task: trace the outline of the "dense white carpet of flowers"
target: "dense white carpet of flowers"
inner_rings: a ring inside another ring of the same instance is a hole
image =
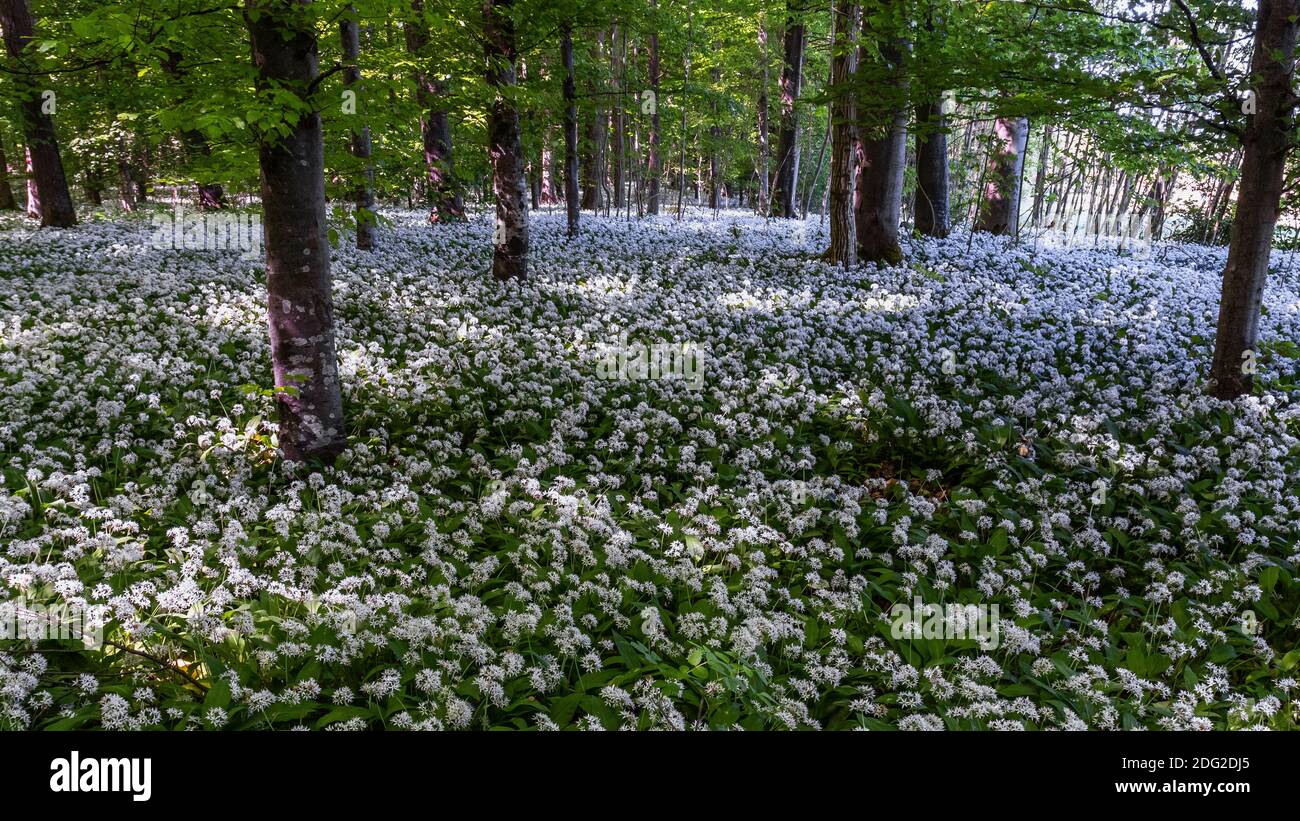
[[[562,215],[534,215],[532,280],[502,285],[488,278],[491,224],[429,227],[418,214],[398,215],[374,255],[339,248],[334,263],[340,358],[353,444],[334,468],[314,473],[276,461],[262,267],[237,253],[150,249],[148,221],[97,222],[59,233],[4,224],[0,243],[0,598],[109,608],[105,646],[0,644],[0,727],[52,727],[989,728],[1296,727],[1300,529],[1300,261],[1277,253],[1267,292],[1257,394],[1230,405],[1204,396],[1224,250],[1160,246],[1145,260],[1085,249],[1041,251],[982,236],[909,244],[907,262],[894,269],[835,270],[816,259],[827,241],[819,224],[759,220],[740,213],[628,223],[584,215],[581,239],[565,240]],[[888,608],[911,600],[999,604],[1001,644],[892,636]],[[687,344],[700,353],[703,381],[599,379],[599,361],[624,331],[629,342]]]

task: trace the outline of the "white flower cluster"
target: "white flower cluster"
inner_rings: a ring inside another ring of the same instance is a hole
[[[1160,245],[1142,260],[1093,249],[1037,250],[980,235],[911,243],[903,266],[842,271],[817,259],[827,240],[816,224],[694,214],[681,222],[586,219],[581,237],[565,239],[562,215],[534,215],[531,279],[501,284],[488,277],[491,224],[428,226],[420,214],[398,214],[374,253],[335,250],[335,312],[351,445],[334,467],[316,471],[279,462],[260,271],[236,251],[150,250],[148,223],[119,221],[48,233],[0,223],[0,598],[108,609],[107,643],[87,657],[97,673],[70,687],[65,654],[0,646],[0,726],[442,728],[477,726],[620,728],[748,727],[1059,728],[1286,726],[1295,720],[1295,614],[1300,512],[1300,383],[1290,349],[1300,337],[1300,278],[1293,255],[1278,254],[1265,296],[1257,395],[1230,405],[1204,396],[1223,250]],[[909,600],[1000,607],[1001,645],[890,636],[888,610]],[[601,379],[605,339],[686,340],[708,355],[707,379]],[[1243,611],[1260,614],[1261,633],[1242,632]]]

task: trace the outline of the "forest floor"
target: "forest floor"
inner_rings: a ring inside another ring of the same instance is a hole
[[[429,228],[422,214],[398,213],[373,254],[340,247],[333,263],[341,370],[352,444],[334,468],[311,471],[276,460],[263,270],[254,253],[158,248],[148,217],[91,222],[62,233],[0,222],[0,597],[89,615],[88,642],[5,643],[0,653],[0,727],[68,727],[971,728],[1294,728],[1300,725],[1300,256],[1276,254],[1266,294],[1256,394],[1231,405],[1204,396],[1225,250],[1159,245],[1144,259],[1082,248],[1048,251],[982,236],[909,243],[902,267],[835,270],[817,259],[827,240],[818,222],[764,221],[738,212],[628,223],[583,215],[582,236],[566,241],[559,213],[534,215],[532,278],[521,285],[489,279],[490,220]],[[975,603],[993,631],[959,638],[966,611],[947,610],[943,628],[893,606]],[[673,357],[683,371],[648,379],[616,354],[632,345]]]

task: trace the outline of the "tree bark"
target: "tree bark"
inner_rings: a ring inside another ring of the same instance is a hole
[[[1296,96],[1291,90],[1295,69],[1295,56],[1300,0],[1260,0],[1251,66],[1252,85],[1256,99],[1256,113],[1251,114],[1244,134],[1240,186],[1224,275],[1214,354],[1209,381],[1210,392],[1220,399],[1234,399],[1252,390],[1253,369],[1247,366],[1257,352],[1260,314],[1272,243],[1282,191]]]
[[[18,205],[10,186],[9,172],[7,158],[5,151],[3,131],[0,131],[0,210],[18,210]]]
[[[862,149],[854,211],[858,259],[862,262],[882,262],[895,265],[903,258],[898,238],[906,157],[907,130],[906,81],[903,72],[903,44],[895,30],[871,33],[879,43],[880,62],[873,63],[865,17],[858,58],[860,68],[871,64],[890,88],[891,99],[885,112],[885,123],[868,121],[870,109],[863,98],[858,99],[858,126]],[[876,6],[890,16],[899,11],[892,0],[882,0]],[[884,25],[893,27],[892,20]]]
[[[831,108],[832,131],[831,163],[828,206],[830,214],[830,245],[827,256],[830,263],[850,267],[856,264],[856,244],[853,215],[854,167],[858,148],[854,83],[857,65],[856,20],[858,9],[853,0],[836,0],[832,21]]]
[[[431,208],[429,218],[431,223],[464,220],[465,216],[462,196],[454,176],[452,136],[447,103],[448,88],[445,81],[433,77],[426,66],[428,56],[424,53],[429,44],[429,31],[424,19],[424,0],[411,0],[412,19],[404,27],[406,49],[416,60],[418,66],[415,72],[416,99],[421,111],[420,124],[427,178],[425,196]]]
[[[590,119],[587,124],[588,151],[585,157],[583,173],[582,207],[598,213],[603,203],[602,196],[607,164],[606,153],[609,131],[608,112],[603,103],[603,91],[594,82],[588,87],[590,98],[594,101]],[[597,38],[592,50],[593,63],[599,64],[602,60],[605,43],[605,33],[603,29],[597,31]]]
[[[19,101],[18,110],[27,147],[32,184],[29,188],[29,210],[36,209],[42,226],[57,227],[70,227],[76,224],[76,216],[59,150],[59,146],[52,115],[45,109],[47,100],[57,103],[57,98],[49,97],[53,90],[41,88],[40,78],[29,74],[13,74],[12,83]],[[34,38],[35,24],[28,0],[0,0],[0,24],[8,54],[15,62],[26,64],[24,53],[29,42]]]
[[[540,195],[542,205],[552,206],[558,201],[554,156],[551,138],[551,130],[548,128],[544,138],[541,161],[542,169],[541,190]]]
[[[615,160],[613,167],[613,206],[616,212],[624,207],[626,196],[626,148],[625,102],[627,33],[625,27],[615,25],[611,39],[611,72],[618,87],[613,110],[611,138],[614,146]]]
[[[787,17],[784,38],[784,55],[780,86],[781,104],[776,173],[772,186],[771,216],[796,219],[795,190],[798,178],[799,154],[797,102],[800,94],[804,56],[805,30],[797,0],[787,0]]]
[[[643,100],[643,112],[647,102],[650,106],[650,127],[647,141],[646,204],[646,215],[654,216],[660,214],[660,179],[661,175],[659,94],[661,78],[661,71],[657,20],[652,20],[648,46],[648,77],[651,94],[649,101]],[[657,0],[651,0],[650,7],[653,13],[657,14],[658,5]]]
[[[757,104],[758,178],[758,193],[756,204],[760,215],[766,216],[770,205],[770,143],[769,74],[768,34],[765,23],[760,23],[758,34],[759,43],[762,49],[761,60],[761,85]]]
[[[565,102],[564,125],[565,156],[564,161],[564,182],[567,219],[567,234],[571,237],[577,235],[579,229],[580,211],[578,176],[576,88],[571,24],[567,23],[562,28],[561,53],[565,74],[563,85],[563,95]]]
[[[1051,159],[1051,144],[1053,133],[1053,127],[1049,124],[1044,131],[1038,159],[1036,174],[1031,220],[1035,228],[1041,228],[1048,170]]]
[[[686,168],[685,164],[687,132],[687,109],[686,100],[690,99],[688,90],[690,77],[691,57],[691,52],[693,44],[693,18],[688,5],[687,9],[688,21],[688,32],[685,52],[683,58],[683,75],[681,117],[681,131],[679,143],[679,167],[676,212],[676,220],[681,221],[684,212]]]
[[[375,227],[374,168],[371,158],[371,136],[369,126],[363,121],[359,128],[353,128],[350,132],[350,152],[361,168],[361,179],[353,188],[354,216],[356,224],[356,247],[361,250],[372,250],[375,245]],[[358,65],[360,53],[360,31],[358,22],[355,18],[355,7],[348,6],[347,17],[340,22],[340,33],[345,66],[343,74],[344,88],[355,91],[359,100],[364,90],[361,85],[361,73]]]
[[[223,186],[219,183],[196,181],[198,207],[204,211],[219,210],[227,207]],[[211,146],[202,132],[192,129],[183,129],[180,135],[182,143],[191,155],[196,154],[205,158],[211,156]],[[182,55],[178,51],[166,49],[162,67],[165,73],[177,81],[183,80],[186,73],[181,63]]]
[[[721,153],[722,128],[718,121],[719,113],[716,97],[712,104],[712,123],[709,130],[710,143],[709,150],[709,207],[716,212],[721,206],[722,199],[721,186]],[[721,81],[721,67],[715,67],[711,72],[711,77],[714,95],[720,93],[719,88]],[[720,44],[715,44],[715,50],[721,48]]]
[[[1023,117],[999,117],[994,124],[995,144],[990,157],[980,202],[979,219],[976,230],[1001,235],[1009,235],[1015,233],[1018,223],[1018,210],[1021,174],[1029,122]]]
[[[286,459],[296,461],[315,459],[330,463],[346,446],[345,426],[336,352],[324,186],[323,136],[320,115],[314,110],[300,114],[287,135],[259,134],[259,146],[271,348],[280,422],[278,443]],[[307,6],[312,0],[246,0],[245,13],[260,88],[290,89],[305,99],[319,73],[316,37],[293,6]]]
[[[512,98],[516,83],[515,63],[517,56],[514,22],[512,16],[514,0],[483,0],[484,49],[487,66],[486,80],[494,95],[488,115],[489,158],[492,169],[493,190],[496,200],[496,223],[492,272],[497,280],[526,278],[529,247],[528,213],[525,202],[525,183],[518,111]]]
[[[946,114],[944,114],[942,100],[930,100],[916,107],[916,163],[917,189],[913,211],[915,229],[921,234],[941,238],[948,236],[951,231],[949,201],[949,176]]]

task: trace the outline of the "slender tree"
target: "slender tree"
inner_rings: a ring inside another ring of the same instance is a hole
[[[223,185],[217,182],[200,180],[196,182],[198,208],[205,211],[220,210],[227,206]],[[212,153],[211,144],[201,131],[191,128],[181,129],[181,141],[190,155],[208,158]],[[182,61],[183,57],[180,51],[167,48],[162,65],[164,72],[175,81],[183,82],[187,73]],[[124,179],[129,177],[129,165],[123,167]]]
[[[831,69],[831,165],[829,185],[830,243],[828,258],[830,262],[851,268],[856,262],[856,246],[853,217],[854,167],[858,147],[854,82],[857,67],[856,18],[859,10],[853,0],[836,0],[833,12],[832,64]]]
[[[430,41],[423,0],[411,0],[412,18],[403,26],[407,51],[418,61],[414,77],[416,88],[416,99],[421,111],[420,124],[427,178],[426,196],[431,208],[429,220],[433,223],[464,220],[465,215],[462,196],[454,175],[452,136],[447,102],[448,92],[446,81],[438,78],[429,70],[427,49]]]
[[[980,196],[979,213],[976,230],[1003,235],[1015,234],[1018,226],[1021,175],[1028,132],[1028,120],[1023,117],[1005,116],[995,119],[993,135],[994,139]]]
[[[613,166],[613,206],[616,212],[624,207],[626,179],[625,154],[626,133],[625,116],[625,103],[627,35],[626,26],[615,25],[611,39],[611,72],[618,89],[612,111],[612,126],[611,139],[614,147],[615,159]]]
[[[650,0],[651,17],[648,50],[648,76],[650,96],[642,101],[642,111],[649,107],[650,123],[647,145],[646,213],[651,216],[659,215],[660,211],[660,188],[661,166],[660,143],[661,133],[659,107],[661,71],[657,15],[658,9],[658,0]]]
[[[354,216],[356,223],[356,247],[362,250],[372,250],[375,246],[375,227],[374,167],[371,158],[371,135],[369,125],[363,121],[358,127],[353,127],[350,132],[349,149],[361,169],[360,179],[353,187]],[[349,6],[344,18],[340,22],[340,32],[344,63],[343,77],[345,88],[355,93],[360,101],[364,92],[359,65],[360,51],[360,30],[354,6]]]
[[[563,92],[564,104],[564,182],[568,236],[576,236],[579,230],[580,210],[578,175],[578,125],[577,118],[575,72],[571,23],[567,22],[562,25],[561,38],[561,57],[564,68]]]
[[[35,35],[35,23],[28,0],[0,0],[0,25],[9,56],[20,68],[12,77],[19,101],[18,111],[26,144],[30,176],[29,195],[29,212],[35,209],[43,226],[68,227],[76,225],[76,217],[62,161],[52,113],[57,107],[57,92],[52,88],[41,86],[46,79],[33,71],[34,65],[29,59],[28,46]]]
[[[787,218],[797,218],[795,199],[799,162],[799,140],[798,101],[801,89],[805,39],[805,28],[800,0],[787,0],[787,9],[784,42],[782,71],[780,81],[780,119],[775,177],[772,186],[771,216]]]
[[[587,87],[588,96],[593,102],[591,114],[586,126],[587,136],[586,144],[587,148],[583,170],[582,207],[598,213],[603,203],[603,188],[606,174],[609,127],[608,111],[603,102],[605,91],[593,80]],[[599,65],[604,58],[606,31],[599,28],[590,52],[593,65]]]
[[[758,179],[758,189],[756,203],[759,214],[766,216],[770,205],[770,178],[771,172],[769,78],[769,38],[765,23],[759,22],[758,37],[761,56],[760,80],[761,84],[757,104],[757,137],[758,159],[756,171]]]
[[[263,132],[258,133],[271,351],[280,422],[279,445],[286,459],[331,461],[346,447],[345,426],[336,352],[325,200],[323,138],[320,114],[310,106],[310,93],[318,75],[317,45],[313,23],[306,14],[313,0],[246,0],[245,14],[260,91],[290,92],[299,96],[302,105],[285,114],[291,119],[287,133]]]
[[[922,234],[935,237],[946,237],[950,231],[949,198],[949,174],[946,118],[941,100],[930,100],[916,106],[916,165],[917,187],[913,211],[915,229]]]
[[[1244,148],[1238,198],[1224,274],[1214,354],[1209,383],[1210,392],[1221,399],[1233,399],[1251,391],[1259,331],[1259,321],[1273,237],[1283,186],[1286,161],[1291,145],[1296,99],[1293,89],[1300,0],[1260,0],[1251,63],[1251,83],[1255,106],[1243,136]]]
[[[0,128],[0,210],[18,210],[18,205],[10,186],[8,163],[5,149],[3,128]]]
[[[513,16],[513,0],[483,0],[483,32],[487,82],[494,95],[488,114],[488,153],[492,171],[493,192],[496,199],[496,222],[492,271],[494,277],[499,280],[526,277],[529,248],[529,229],[525,193],[524,165],[518,112],[513,96],[515,91],[517,49]]]

